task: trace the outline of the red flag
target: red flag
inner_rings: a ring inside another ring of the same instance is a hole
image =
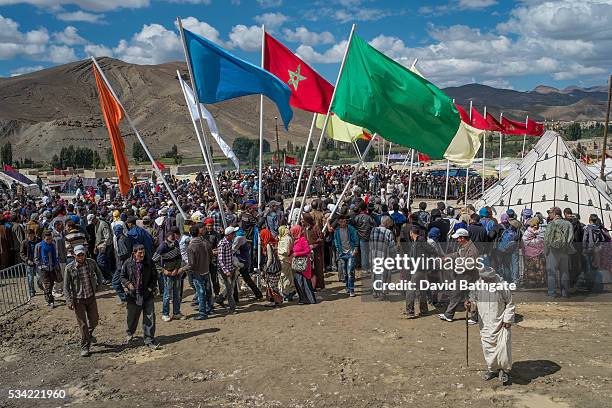
[[[513,135],[523,135],[527,133],[527,125],[523,122],[519,122],[510,120],[503,116],[501,123],[504,128],[503,133]]]
[[[3,170],[8,171],[16,171],[12,166],[8,165],[4,165],[3,168]]]
[[[166,166],[164,164],[159,161],[155,160],[155,163],[159,169],[161,171],[165,170]],[[152,167],[153,169],[153,166]]]
[[[542,136],[545,130],[543,124],[532,120],[528,118],[527,121],[527,135],[534,136]]]
[[[285,165],[296,165],[297,163],[296,158],[294,157],[289,156],[285,155]]]
[[[496,131],[504,131],[504,128],[502,124],[498,121],[489,113],[487,113],[486,117],[486,121],[488,124],[488,128],[485,130]]]
[[[119,122],[123,119],[124,115],[120,105],[106,85],[98,71],[94,64],[93,69],[96,83],[98,90],[101,108],[104,120],[108,130],[116,168],[121,195],[126,195],[131,187],[129,176],[128,163],[127,157],[125,153],[125,144],[119,129]]]
[[[430,160],[430,159],[429,155],[419,152],[418,153],[418,160],[422,162],[429,162]]]
[[[264,68],[276,76],[288,85],[291,92],[290,105],[297,108],[312,112],[326,114],[329,108],[333,91],[333,86],[322,77],[314,70],[278,41],[267,33],[265,33],[264,58]]]
[[[468,114],[460,105],[456,104],[455,105],[459,113],[462,121],[470,125],[472,125],[471,119],[470,118]]]
[[[482,130],[493,130],[489,128],[490,126],[487,120],[474,108],[472,108],[471,125],[475,128]]]
[[[362,134],[358,136],[358,138],[364,140],[369,141],[371,140],[373,136],[369,132],[364,129]]]

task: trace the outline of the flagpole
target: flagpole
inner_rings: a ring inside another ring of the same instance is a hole
[[[358,158],[361,159],[362,156],[358,148],[356,141],[352,141],[354,142],[351,142],[353,146]]]
[[[260,107],[259,111],[260,115],[259,122],[259,157],[258,180],[258,198],[259,212],[263,211],[263,178],[263,123],[264,116],[263,111],[263,102],[264,104],[263,93],[260,96]],[[263,69],[264,63],[265,37],[265,28],[262,24],[262,36],[261,59],[261,66]],[[261,257],[261,251],[258,251],[258,268],[259,266],[259,261]]]
[[[502,133],[500,130],[499,137],[499,157],[498,162],[499,164],[498,179],[501,180],[502,162]],[[503,116],[503,112],[501,112],[500,115],[500,123],[502,122]]]
[[[450,160],[447,159],[446,173],[445,188],[444,202],[446,207],[448,195],[449,178],[450,168]]]
[[[465,201],[464,203],[467,208],[468,203],[469,177],[469,163],[466,167],[465,184]],[[474,101],[470,100],[470,112],[469,114],[470,122],[471,124],[472,116],[472,112],[473,102]]]
[[[195,81],[192,69],[190,56],[188,52],[181,19],[177,16],[177,21],[182,42],[186,61],[194,96],[202,133],[201,136],[196,129],[196,134],[201,148],[205,163],[207,165],[211,181],[220,212],[224,229],[227,228],[227,222],[225,216],[225,212],[219,189],[210,151],[210,147],[205,132],[202,118],[203,118],[199,96],[195,85]]]
[[[259,158],[258,181],[258,213],[262,215],[265,207],[263,204],[263,123],[264,115],[263,110],[264,98],[263,94],[260,94],[260,107],[259,111],[260,115],[259,122],[260,126],[259,133]],[[264,68],[265,38],[265,27],[262,23],[261,57],[261,68]],[[262,252],[259,236],[257,242],[257,266],[256,270],[259,271],[261,266]],[[257,285],[259,288],[260,282],[260,273],[257,276]]]
[[[486,143],[487,131],[485,130],[483,134],[483,142],[482,163],[482,194],[484,194],[485,188],[485,181],[486,169],[485,165],[486,159]],[[486,105],[484,108],[484,118],[486,118]]]
[[[177,199],[158,166],[137,129],[136,128],[129,115],[120,100],[115,93],[112,87],[101,68],[94,57],[91,55],[91,59],[103,80],[111,93],[121,108],[129,125],[132,129],[148,157],[151,162],[153,168],[156,172],[158,176],[162,181],[172,200],[177,207],[184,219],[186,219],[185,214]]]
[[[389,141],[389,150],[387,156],[387,167],[389,166],[390,160],[391,151],[392,143],[393,142]]]
[[[333,217],[340,205],[349,187],[364,163],[365,158],[366,158],[371,147],[374,139],[375,133],[372,138],[369,142],[361,157],[361,158],[355,167],[349,179],[346,183],[342,192],[337,201],[336,205],[335,205],[322,230],[324,232],[326,229],[329,222]]]
[[[524,133],[523,138],[522,150],[521,159],[525,158],[524,157],[524,155],[526,140],[526,133]],[[527,114],[525,123],[526,131],[524,132],[527,132],[528,122],[528,116]]]
[[[322,143],[328,124],[331,112],[331,107],[333,103],[337,89],[338,84],[341,78],[343,70],[356,26],[353,23],[350,33],[346,48],[342,60],[339,72],[330,101],[330,104],[325,119],[313,161],[305,191],[303,195],[298,216],[298,220],[299,220],[309,192],[321,147]],[[363,152],[365,157],[367,152]]]
[[[412,178],[414,159],[414,153],[415,149],[411,147],[411,154],[409,172],[408,192],[407,201],[407,208],[411,208],[410,202],[411,194],[412,182]]]
[[[302,161],[299,174],[297,181],[296,188],[292,201],[289,214],[290,220],[290,225],[294,224],[291,217],[294,209],[297,197],[299,190],[300,184],[302,179],[307,158],[307,154],[311,143],[312,136],[316,121],[317,113],[313,113],[313,117],[306,144],[304,151],[304,155]],[[298,219],[296,223],[300,220]]]

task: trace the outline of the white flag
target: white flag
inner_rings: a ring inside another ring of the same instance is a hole
[[[211,113],[207,110],[203,104],[200,104],[201,113],[208,124],[208,126],[213,137],[226,157],[230,159],[233,162],[237,169],[239,169],[239,161],[232,149],[230,147],[220,136],[218,130],[216,123]],[[192,89],[190,88],[188,84],[184,82],[180,76],[178,76],[179,81],[184,94],[187,105],[193,120],[196,121],[200,118]]]

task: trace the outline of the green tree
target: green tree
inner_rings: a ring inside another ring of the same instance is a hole
[[[95,168],[99,168],[101,164],[101,158],[98,153],[97,151],[93,151],[93,167]]]
[[[135,141],[133,145],[133,150],[132,154],[134,159],[136,163],[144,161],[148,158],[145,151],[141,144],[137,141]]]
[[[113,152],[111,147],[107,147],[105,151],[105,154],[106,162],[109,166],[113,166],[114,164],[114,157]]]
[[[61,168],[61,163],[58,155],[56,154],[54,154],[51,161],[51,166],[54,168]]]
[[[370,142],[362,139],[358,139],[356,142],[357,146],[359,149],[360,153],[363,153],[367,147],[368,143]],[[374,160],[376,153],[373,144],[372,144],[366,158],[366,161],[370,161]]]
[[[574,122],[570,125],[569,125],[565,132],[565,135],[568,140],[570,140],[574,141],[580,139],[582,134],[582,130],[579,123],[575,122]]]
[[[287,141],[286,150],[287,152],[292,153],[293,151],[293,145],[291,141],[289,141],[291,140]]]
[[[11,143],[8,140],[0,149],[0,154],[2,162],[2,164],[8,165],[12,165],[13,160],[12,147]]]
[[[259,148],[257,145],[253,144],[250,149],[248,155],[247,159],[249,163],[253,165],[257,163],[259,154]]]
[[[240,161],[244,161],[249,162],[250,158],[250,153],[251,149],[254,144],[254,141],[255,140],[243,137],[239,137],[234,140],[232,145],[232,149]]]

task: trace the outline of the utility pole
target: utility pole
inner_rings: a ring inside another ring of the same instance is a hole
[[[604,127],[604,131],[602,151],[602,159],[600,175],[601,179],[605,181],[605,166],[606,154],[608,131],[608,126],[610,114],[611,101],[612,97],[612,74],[609,79],[608,99],[606,117]]]
[[[279,117],[275,116],[275,126],[276,138],[277,152],[276,154],[278,166],[279,170],[281,166],[280,157],[280,149],[278,131],[278,122],[277,124],[278,118]]]

